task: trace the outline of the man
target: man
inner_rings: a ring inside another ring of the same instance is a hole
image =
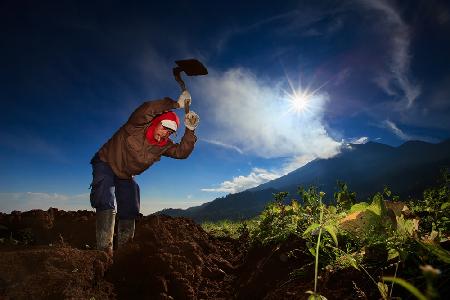
[[[139,187],[132,177],[144,171],[160,159],[161,155],[178,159],[186,159],[193,150],[196,139],[194,132],[199,123],[199,116],[192,111],[185,115],[185,132],[179,144],[173,143],[170,137],[179,128],[179,119],[172,109],[183,108],[186,104],[191,102],[191,97],[188,91],[184,91],[176,101],[167,97],[160,100],[145,102],[132,113],[128,120],[100,149],[91,160],[93,171],[90,199],[92,207],[96,208],[96,229],[97,249],[105,251],[112,256],[113,248],[113,239],[115,219],[115,200],[117,204],[118,226],[117,239],[118,248],[134,238],[135,220],[139,213],[140,201],[140,194]]]

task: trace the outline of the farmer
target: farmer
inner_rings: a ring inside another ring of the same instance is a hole
[[[160,159],[161,155],[178,159],[186,159],[193,150],[196,139],[194,132],[199,123],[199,118],[197,114],[191,111],[185,115],[185,131],[180,143],[174,143],[169,137],[177,131],[179,124],[179,118],[171,109],[182,108],[191,102],[191,97],[188,91],[184,91],[179,97],[177,102],[167,97],[163,99],[145,102],[132,113],[128,120],[100,149],[94,156],[91,161],[93,172],[90,197],[92,207],[96,209],[96,231],[97,249],[105,251],[112,256],[113,248],[113,238],[115,219],[115,200],[117,204],[118,224],[117,242],[118,248],[134,238],[135,220],[139,213],[140,201],[140,189],[133,177],[140,174]]]

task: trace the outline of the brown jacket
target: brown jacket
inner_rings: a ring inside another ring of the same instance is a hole
[[[103,145],[99,151],[99,156],[102,161],[108,162],[114,172],[119,178],[128,179],[143,172],[154,163],[160,160],[161,155],[179,159],[187,158],[193,150],[197,138],[192,130],[185,128],[185,132],[179,144],[175,144],[170,139],[167,144],[163,146],[150,145],[145,136],[146,131],[152,120],[155,116],[178,107],[177,102],[167,97],[160,100],[145,102],[133,112],[127,122]]]

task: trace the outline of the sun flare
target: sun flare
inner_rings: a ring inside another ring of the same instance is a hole
[[[289,84],[290,90],[285,92],[285,98],[287,102],[287,113],[293,113],[297,115],[309,115],[314,114],[318,107],[319,103],[323,101],[324,97],[323,93],[320,93],[320,90],[328,83],[326,82],[324,83],[317,88],[313,89],[311,88],[311,84],[306,86],[307,87],[302,87],[301,81],[297,86],[294,86],[288,76],[286,76]]]
[[[307,89],[304,91],[299,92],[294,90],[293,94],[288,95],[289,107],[289,111],[292,111],[296,113],[301,113],[310,109],[311,103],[311,98],[312,94],[308,93]]]

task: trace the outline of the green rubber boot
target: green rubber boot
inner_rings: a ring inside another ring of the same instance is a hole
[[[100,250],[105,251],[108,255],[112,256],[113,252],[113,239],[115,220],[115,216],[116,214],[113,208],[108,210],[98,211],[96,213],[96,233],[97,249]]]
[[[135,220],[133,219],[131,220],[119,220],[118,227],[118,231],[117,248],[120,248],[127,243],[133,240],[134,236],[135,228]]]

